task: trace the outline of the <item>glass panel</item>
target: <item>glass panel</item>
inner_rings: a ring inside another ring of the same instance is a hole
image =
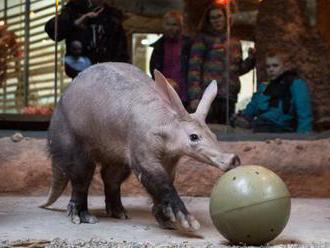
[[[44,26],[47,20],[54,16],[55,12],[55,1],[51,0],[38,0],[30,1],[30,21],[25,20],[25,9],[26,1],[16,0],[7,1],[7,9],[4,4],[0,6],[0,26],[4,31],[0,35],[2,43],[0,43],[1,59],[1,65],[0,70],[1,74],[0,83],[0,113],[37,113],[42,114],[46,112],[38,110],[54,106],[54,95],[55,91],[54,87],[55,69],[55,45],[54,41],[50,40],[44,30]],[[65,87],[70,81],[64,74],[63,66],[64,46],[63,42],[58,42],[58,96],[62,93]],[[5,44],[4,39],[5,35],[10,38],[10,42]],[[29,51],[25,55],[26,43],[29,47]],[[23,76],[26,68],[28,77]],[[24,91],[27,84],[28,90]],[[28,97],[24,97],[27,91]],[[26,66],[23,65],[27,62]]]
[[[244,109],[247,104],[249,103],[251,98],[253,94],[256,90],[256,84],[257,86],[256,79],[256,69],[254,69],[240,77],[241,85],[241,90],[238,96],[238,101],[236,105],[236,111]],[[241,42],[243,54],[242,55],[243,59],[246,59],[248,56],[248,52],[249,48],[254,48],[255,46],[254,42],[242,40]]]
[[[156,41],[161,37],[161,35],[152,33],[133,33],[132,38],[132,63],[150,76],[152,76],[150,74],[149,65],[150,59],[153,49],[150,45],[154,43]]]

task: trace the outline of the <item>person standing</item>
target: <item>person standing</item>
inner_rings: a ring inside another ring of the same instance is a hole
[[[217,3],[213,3],[206,9],[199,26],[199,33],[192,45],[189,63],[188,80],[189,90],[188,88],[189,102],[189,107],[190,111],[195,111],[197,107],[203,91],[212,80],[216,80],[218,85],[218,94],[211,107],[207,120],[208,123],[214,123],[227,124],[227,108],[229,108],[229,117],[234,114],[238,95],[240,91],[240,85],[239,76],[244,74],[253,69],[255,65],[254,53],[253,49],[249,51],[249,56],[246,60],[242,61],[242,50],[240,41],[234,38],[227,39],[227,29],[230,23],[227,23],[227,13],[224,5]],[[227,96],[226,69],[229,68],[229,87],[228,98],[229,106],[227,106]],[[227,61],[227,45],[229,48],[229,61]],[[229,63],[228,67],[225,65]]]
[[[82,54],[90,59],[92,64],[111,61],[128,62],[129,58],[127,47],[126,35],[122,25],[123,14],[119,10],[105,3],[105,0],[70,0],[63,8],[58,17],[58,25],[57,40],[60,41],[65,39],[67,50],[70,56],[69,48],[73,40],[74,41],[81,41],[83,50]],[[45,24],[45,30],[50,38],[55,40],[55,17],[53,17]]]
[[[185,74],[186,72],[186,63],[187,63],[190,50],[188,46],[189,46],[189,42],[185,36],[184,38],[182,33],[183,29],[183,17],[180,11],[169,11],[164,15],[163,20],[163,24],[164,34],[161,38],[151,45],[154,49],[151,56],[150,63],[150,72],[153,77],[154,70],[156,69],[163,73],[164,76],[172,83],[184,105],[186,105],[188,100],[186,80]]]

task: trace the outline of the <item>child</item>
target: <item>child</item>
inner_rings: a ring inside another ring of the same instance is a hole
[[[288,64],[289,58],[283,51],[275,50],[266,54],[266,71],[270,81],[261,83],[258,88],[257,92],[253,96],[250,102],[245,109],[236,116],[235,123],[238,126],[250,126],[254,132],[291,132],[304,133],[312,131],[312,113],[310,96],[307,84],[303,79],[299,77],[295,71],[288,69]]]
[[[91,65],[91,62],[89,58],[85,56],[82,56],[82,44],[80,41],[76,40],[70,43],[70,49],[68,55],[65,56],[65,69],[66,75],[73,79],[75,77],[79,74],[78,73],[82,71]]]

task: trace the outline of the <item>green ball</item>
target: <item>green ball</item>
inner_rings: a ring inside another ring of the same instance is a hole
[[[214,225],[223,236],[233,244],[260,245],[265,244],[272,240],[280,234],[286,225],[290,215],[291,203],[290,194],[285,184],[280,177],[270,170],[260,166],[249,165],[238,167],[229,171],[222,176],[214,187],[210,197],[210,215]]]

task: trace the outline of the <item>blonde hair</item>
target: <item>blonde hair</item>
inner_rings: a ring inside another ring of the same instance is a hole
[[[291,59],[291,57],[289,53],[289,52],[283,49],[277,48],[271,48],[273,49],[269,49],[265,54],[265,58],[271,58],[275,57],[279,58],[282,62],[286,64],[287,62],[288,64]]]
[[[168,18],[174,18],[174,20],[175,18],[177,25],[178,23],[182,30],[183,26],[183,16],[181,11],[175,10],[169,10],[171,11],[167,11],[163,17],[163,21],[164,20]]]

